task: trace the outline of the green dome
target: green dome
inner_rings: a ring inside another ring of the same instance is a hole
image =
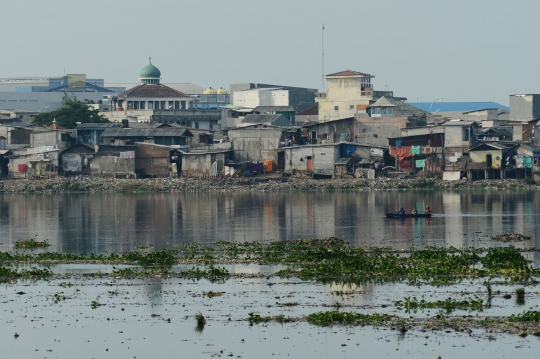
[[[159,79],[161,77],[161,73],[160,70],[149,62],[149,64],[144,67],[140,72],[140,78],[155,78]]]

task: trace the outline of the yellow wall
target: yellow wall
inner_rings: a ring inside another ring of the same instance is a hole
[[[356,109],[358,105],[369,105],[372,96],[362,96],[361,92],[361,88],[357,79],[352,79],[345,77],[344,78],[334,79],[327,79],[327,85],[326,98],[319,98],[319,121],[325,121],[350,117],[353,117],[357,110]],[[335,106],[338,106],[339,110],[335,110]]]
[[[471,159],[473,163],[477,163],[486,162],[486,155],[491,153],[492,157],[492,168],[501,168],[502,160],[503,156],[501,150],[491,150],[487,151],[471,151],[469,154]],[[497,157],[499,158],[497,161]]]

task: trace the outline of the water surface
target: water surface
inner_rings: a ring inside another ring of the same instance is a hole
[[[0,244],[0,250],[10,250],[17,240],[28,238],[47,240],[54,246],[48,250],[63,252],[91,252],[95,253],[132,251],[143,244],[159,248],[181,243],[224,241],[259,241],[266,242],[287,239],[337,237],[362,247],[389,246],[400,249],[430,245],[441,246],[470,247],[501,244],[489,240],[492,235],[515,232],[531,236],[533,240],[515,244],[522,247],[540,247],[539,236],[540,191],[471,190],[458,192],[416,191],[391,191],[316,193],[276,193],[260,192],[218,193],[116,194],[46,195],[3,194],[0,198],[0,230],[3,234]],[[383,213],[394,211],[402,206],[409,210],[415,206],[420,209],[430,205],[436,215],[431,219],[386,219]]]

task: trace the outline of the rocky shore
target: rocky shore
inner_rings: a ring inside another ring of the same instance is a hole
[[[434,178],[405,179],[387,178],[380,178],[373,180],[351,178],[339,179],[315,179],[305,176],[282,177],[278,175],[270,175],[253,178],[226,178],[214,179],[176,178],[134,179],[118,179],[98,177],[74,177],[43,180],[29,180],[21,179],[0,181],[0,192],[7,193],[88,193],[111,192],[160,192],[183,191],[245,191],[249,190],[279,192],[335,191],[388,190],[454,190],[474,188],[516,189],[534,189],[540,187],[534,184],[527,184],[523,180],[507,179],[503,180],[459,181],[444,181]]]

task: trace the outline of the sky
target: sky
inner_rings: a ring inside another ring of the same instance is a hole
[[[540,93],[540,28],[537,24],[540,4],[538,0],[294,0],[152,0],[2,0],[0,6],[2,17],[2,35],[0,39],[0,77],[60,76],[66,73],[84,73],[89,78],[104,78],[107,83],[137,83],[140,69],[146,65],[151,55],[153,64],[161,70],[163,83],[193,83],[203,87],[228,88],[231,83],[255,82],[322,89],[322,26],[324,22],[324,73],[328,74],[348,69],[372,74],[375,90],[393,90],[395,96],[407,97],[409,102],[453,101],[493,101],[508,105],[510,94]]]

